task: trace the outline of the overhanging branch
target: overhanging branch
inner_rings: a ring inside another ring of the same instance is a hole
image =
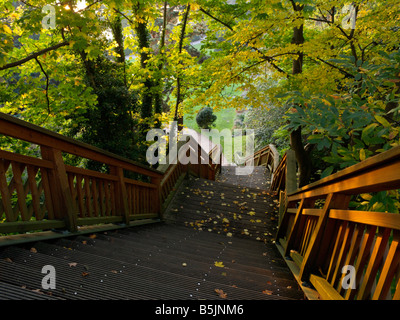
[[[55,45],[41,50],[26,57],[22,59],[5,65],[0,67],[0,71],[15,67],[21,65],[46,53],[57,49],[61,47],[69,45],[69,41],[65,41],[61,43]]]

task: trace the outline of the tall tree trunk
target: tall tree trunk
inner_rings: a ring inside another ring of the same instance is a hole
[[[177,94],[175,111],[174,120],[178,122],[178,130],[182,130],[183,128],[183,115],[179,115],[179,107],[183,99],[181,91],[181,78],[179,73],[178,72],[177,79]],[[185,32],[188,18],[190,9],[190,4],[188,4],[185,12],[184,17],[182,24],[181,32],[179,42],[179,55],[182,51]]]
[[[168,4],[165,0],[163,11],[163,24],[161,36],[159,46],[159,51],[160,59],[158,65],[158,71],[155,82],[156,92],[154,95],[154,112],[157,114],[161,114],[162,110],[162,105],[163,101],[162,96],[163,89],[162,76],[162,70],[164,66],[165,62],[165,40],[167,21],[167,8]],[[156,126],[158,128],[162,127],[160,121],[157,121]]]
[[[150,47],[149,40],[149,34],[147,28],[147,24],[144,20],[144,22],[138,22],[135,27],[136,34],[137,33],[140,51],[140,58],[141,66],[143,69],[147,67],[147,62],[149,58],[147,51]],[[152,82],[147,76],[143,83],[144,85],[143,95],[142,97],[141,116],[143,118],[148,118],[152,116],[152,101],[153,103],[151,88],[152,90],[153,84]]]
[[[118,56],[117,55],[116,61],[122,65],[123,69],[125,86],[127,86],[126,74],[125,55],[124,46],[123,31],[122,22],[120,16],[117,16],[114,20],[110,22],[110,26],[113,34],[114,40],[116,41],[117,45],[114,49]]]
[[[295,151],[296,157],[297,162],[299,167],[299,188],[309,183],[312,171],[311,158],[309,153],[305,149],[302,137],[302,130],[300,126],[298,129],[294,130],[290,133],[290,140],[291,148]],[[303,67],[303,52],[299,50],[297,54],[297,57],[293,59],[292,74],[294,75],[302,73]],[[304,43],[303,24],[298,27],[293,27],[293,34],[292,43],[297,45],[301,45]],[[303,11],[304,6],[297,4],[293,1],[293,7],[296,13],[299,13]]]

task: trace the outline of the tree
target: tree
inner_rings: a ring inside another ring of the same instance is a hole
[[[371,126],[382,130],[383,116],[393,127],[398,119],[398,88],[394,83],[381,85],[373,79],[382,78],[376,76],[385,55],[399,50],[399,3],[395,1],[376,1],[372,4],[361,1],[355,1],[352,8],[346,7],[344,1],[279,1],[271,0],[266,2],[256,1],[236,1],[234,5],[224,2],[201,2],[201,10],[209,22],[209,33],[204,48],[212,51],[200,70],[204,85],[192,97],[192,104],[227,105],[243,108],[247,105],[254,107],[262,106],[268,108],[264,103],[267,97],[272,103],[284,104],[286,108],[291,147],[295,150],[300,172],[300,186],[308,184],[316,162],[313,153],[328,155],[336,152],[332,142],[316,150],[315,133],[324,128],[320,127],[326,113],[338,105],[330,102],[316,108],[315,97],[327,101],[329,97],[338,96],[338,101],[348,101],[348,97],[358,97],[359,104],[370,114],[363,123],[358,122],[354,132],[373,133]],[[362,158],[383,150],[377,139],[370,142],[376,147],[368,146],[369,153],[362,151],[353,138],[349,140],[342,139],[341,145],[343,149],[361,151]],[[220,94],[229,86],[234,86],[242,94],[231,97]],[[390,73],[386,72],[384,78],[397,82],[398,64]],[[267,86],[265,90],[259,90],[261,82],[275,80],[275,86]],[[310,113],[321,115],[319,123],[306,116]],[[335,118],[340,119],[345,109],[338,108]],[[372,83],[376,90],[369,90]],[[397,131],[393,131],[390,137],[394,137]],[[347,22],[356,21],[354,26]],[[383,20],[387,21],[386,25],[381,24]]]
[[[196,121],[200,129],[209,129],[213,126],[215,121],[216,121],[217,117],[213,112],[213,109],[209,107],[205,107],[205,108],[200,109],[196,117]]]
[[[284,0],[259,0],[171,2],[149,0],[132,2],[123,0],[109,1],[88,0],[85,7],[78,7],[75,1],[53,4],[57,18],[55,29],[44,28],[42,22],[44,15],[41,10],[48,3],[43,0],[14,3],[10,0],[0,0],[4,8],[0,15],[0,99],[1,110],[62,133],[71,132],[77,137],[94,138],[84,133],[88,127],[99,133],[88,120],[103,109],[114,110],[106,122],[122,116],[134,134],[125,134],[125,128],[120,136],[133,138],[131,145],[137,147],[139,129],[161,125],[156,116],[161,110],[169,112],[168,119],[181,119],[181,115],[202,106],[217,110],[229,106],[238,109],[283,108],[285,125],[279,132],[288,132],[291,146],[295,151],[300,170],[300,185],[305,185],[320,168],[327,174],[398,144],[399,107],[399,43],[400,5],[397,0],[379,0],[369,3],[358,0],[349,8],[343,0]],[[190,39],[199,25],[204,39],[199,50],[190,47]],[[114,104],[105,95],[117,95]],[[110,84],[109,90],[103,87],[103,82]],[[130,58],[124,59],[127,52],[131,53]]]

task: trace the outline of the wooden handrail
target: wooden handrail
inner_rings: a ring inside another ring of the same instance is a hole
[[[350,210],[349,205],[352,196],[360,194],[400,189],[400,147],[395,147],[325,178],[288,193],[284,208],[284,214],[278,230],[276,244],[285,258],[291,257],[297,267],[295,275],[299,283],[310,282],[319,293],[321,299],[400,299],[400,219],[398,214],[377,212]],[[350,267],[354,272],[349,277],[355,282],[348,286],[345,270]]]
[[[16,138],[22,140],[27,141],[40,146],[57,149],[70,154],[93,160],[114,166],[123,167],[124,169],[151,177],[161,177],[162,173],[156,170],[134,161],[125,158],[93,146],[64,136],[6,114],[0,112],[0,134]]]
[[[168,166],[167,170],[160,171],[84,143],[71,139],[5,114],[0,113],[0,134],[39,145],[41,157],[28,156],[0,150],[0,216],[5,216],[0,226],[0,233],[10,233],[54,229],[66,229],[71,232],[77,232],[79,227],[96,224],[119,223],[130,224],[132,220],[142,219],[161,219],[166,200],[170,195],[182,173],[188,172],[190,168],[179,163]],[[108,166],[108,174],[64,164],[63,153],[97,161]],[[216,167],[212,164],[210,153],[206,164],[199,163],[200,177],[214,180]],[[130,172],[139,174],[144,180],[136,180],[124,175]]]
[[[269,144],[258,150],[252,155],[251,155],[245,159],[245,165],[249,165],[252,161],[254,166],[266,166],[272,174],[273,173],[275,172],[279,163],[279,154],[275,146],[271,144]]]

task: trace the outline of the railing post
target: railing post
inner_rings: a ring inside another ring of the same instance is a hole
[[[197,150],[198,156],[197,160],[198,164],[198,174],[199,178],[204,178],[202,172],[203,171],[202,168],[203,168],[201,159],[201,155],[202,149],[200,144],[198,141]]]
[[[126,187],[124,179],[123,168],[119,167],[110,167],[110,173],[118,177],[118,183],[117,185],[115,198],[117,199],[117,207],[121,214],[124,218],[124,222],[128,225],[130,221],[129,212],[128,200]]]
[[[290,193],[295,191],[297,188],[297,182],[296,165],[296,161],[295,154],[294,150],[290,149],[285,153],[287,154],[286,163],[286,172],[285,177],[286,195],[290,194]]]
[[[162,178],[160,177],[152,177],[151,179],[151,183],[156,185],[157,186],[154,190],[154,200],[156,213],[158,213],[160,219],[163,219],[162,200],[161,188],[161,184]]]
[[[329,211],[332,209],[347,209],[351,198],[351,196],[346,194],[336,194],[332,193],[327,195],[324,206],[321,213],[305,254],[303,260],[299,273],[299,279],[303,280],[308,279],[310,272],[313,268],[318,253],[323,254],[327,252],[328,248],[322,245],[325,229],[326,224],[329,216]]]
[[[68,230],[72,232],[77,231],[77,211],[75,207],[75,203],[72,197],[65,166],[62,156],[61,150],[43,146],[41,146],[41,153],[43,159],[51,161],[54,165],[54,169],[50,171],[50,187],[54,208],[56,215],[64,219]]]

